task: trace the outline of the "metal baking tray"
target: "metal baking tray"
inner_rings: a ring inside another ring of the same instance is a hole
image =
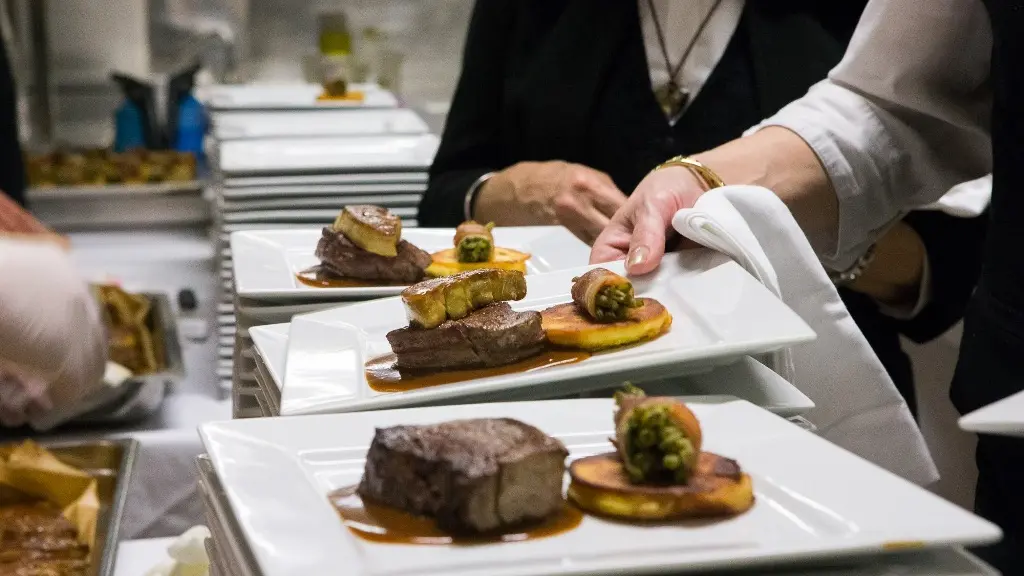
[[[82,470],[97,479],[100,504],[95,547],[90,554],[91,565],[88,576],[113,576],[119,537],[119,530],[139,445],[134,439],[73,442],[39,442],[65,464]]]
[[[148,298],[152,306],[146,321],[146,325],[162,350],[165,368],[157,373],[133,376],[117,388],[110,388],[91,397],[89,401],[91,406],[87,412],[75,418],[74,422],[81,424],[104,424],[136,420],[155,411],[163,400],[166,389],[181,381],[185,373],[185,369],[181,346],[177,329],[177,320],[174,314],[169,297],[165,294],[143,292],[139,294]],[[116,402],[118,398],[131,398],[135,400],[125,413],[115,410],[112,414],[110,404]],[[147,394],[140,393],[145,387]]]

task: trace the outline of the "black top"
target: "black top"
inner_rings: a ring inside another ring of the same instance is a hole
[[[16,94],[13,78],[5,49],[4,42],[0,39],[0,190],[24,206],[25,177],[23,160],[18,135],[16,113]]]
[[[620,190],[629,194],[652,167],[672,156],[704,151],[740,136],[743,131],[805,93],[840,60],[867,0],[748,0],[735,33],[720,62],[677,125],[671,128],[653,96],[637,4],[635,0],[487,0],[477,2],[467,38],[462,72],[418,217],[421,227],[455,227],[463,220],[464,198],[469,186],[482,175],[524,161],[562,160],[583,164],[608,173]],[[918,341],[931,340],[959,320],[978,275],[978,253],[985,229],[985,218],[962,219],[935,212],[914,213],[906,220],[921,235],[928,250],[932,279],[932,297],[926,309],[912,321],[899,321],[879,313],[876,303],[864,295],[841,289],[844,302],[896,384],[913,409],[914,393],[911,365],[900,344],[900,332]]]
[[[965,315],[963,339],[952,388],[952,401],[963,414],[1024,390],[1024,258],[1021,253],[1024,246],[1024,62],[1024,0],[985,0],[992,26],[993,48],[991,61],[993,166],[993,187],[989,233],[984,252],[984,263],[978,287]],[[975,512],[1000,525],[1004,537],[999,544],[975,551],[1004,574],[1024,574],[1024,493],[1020,488],[1020,480],[1024,475],[1024,439],[981,434],[978,438],[976,453],[978,476],[975,503]]]
[[[628,194],[653,166],[675,154],[699,152],[740,136],[742,131],[802,95],[839,61],[866,0],[819,2],[811,0],[749,0],[726,54],[673,131],[653,98],[637,3],[631,0],[491,0],[476,3],[467,38],[462,72],[418,217],[421,226],[455,226],[463,220],[463,199],[468,188],[480,175],[523,161],[563,160],[587,165],[608,173],[620,189]]]

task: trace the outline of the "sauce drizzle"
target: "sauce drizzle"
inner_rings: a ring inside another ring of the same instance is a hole
[[[357,494],[355,487],[346,487],[328,494],[329,500],[341,518],[344,525],[356,536],[362,539],[378,543],[426,545],[473,545],[532,540],[558,535],[576,528],[582,521],[583,513],[566,501],[560,511],[541,522],[488,534],[463,536],[450,534],[438,528],[433,519],[414,515],[392,507],[366,502]]]
[[[400,287],[408,286],[408,283],[354,279],[339,276],[328,270],[320,264],[294,274],[297,280],[304,285],[316,288],[351,288],[374,287],[389,287],[393,286]]]
[[[590,353],[578,350],[565,350],[550,348],[535,356],[513,364],[491,368],[429,372],[404,372],[396,367],[396,354],[389,354],[371,359],[365,364],[365,375],[367,383],[372,390],[379,392],[401,392],[495,376],[536,371],[554,367],[578,363],[590,357]]]

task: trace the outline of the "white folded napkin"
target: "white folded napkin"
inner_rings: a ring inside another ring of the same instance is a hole
[[[210,531],[204,526],[197,526],[190,529],[174,540],[168,548],[167,553],[170,559],[159,564],[147,572],[146,576],[205,576],[209,574],[210,563],[206,551],[205,540],[210,537]]]
[[[729,255],[796,312],[819,335],[817,341],[773,354],[767,364],[815,402],[816,407],[805,416],[816,425],[820,436],[921,486],[938,480],[938,473],[921,433],[898,391],[848,312],[809,243],[785,205],[768,189],[752,186],[728,186],[710,191],[699,199],[694,208],[678,211],[671,224],[680,234],[700,244]]]

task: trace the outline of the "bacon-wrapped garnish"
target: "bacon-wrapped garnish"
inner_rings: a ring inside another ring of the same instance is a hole
[[[369,205],[345,206],[336,219],[332,229],[342,234],[355,245],[362,249],[381,256],[390,257],[397,257],[397,245],[401,238],[402,225],[399,218],[385,208]]]
[[[630,309],[637,308],[643,305],[634,298],[634,289],[629,280],[604,268],[596,268],[573,280],[571,292],[572,297],[577,306],[593,319],[599,322],[616,322],[625,320]]]
[[[495,224],[489,223],[485,225],[472,221],[467,221],[457,227],[454,239],[458,262],[471,263],[486,262],[491,260],[494,249],[492,230]]]
[[[524,275],[517,271],[493,269],[481,269],[421,282],[405,289],[401,294],[411,326],[428,329],[437,327],[448,319],[455,320],[463,318],[475,310],[496,302],[520,300],[526,296],[526,283]]]
[[[616,433],[615,444],[629,478],[634,483],[682,484],[687,482],[696,467],[702,444],[702,434],[698,420],[685,404],[673,398],[665,397],[649,397],[640,389],[627,383],[622,391],[614,395],[618,408],[615,414]]]

